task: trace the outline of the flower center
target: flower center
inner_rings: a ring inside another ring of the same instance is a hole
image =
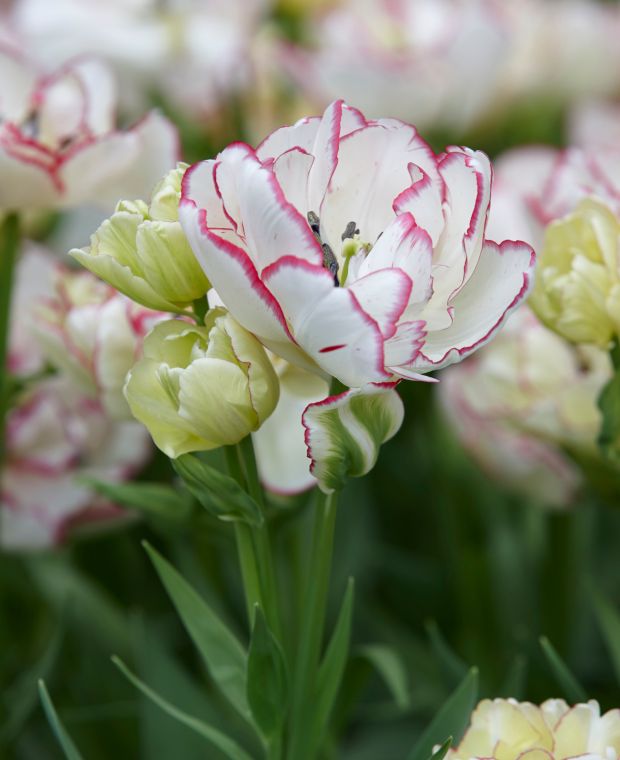
[[[315,237],[321,246],[323,253],[323,265],[333,276],[336,286],[343,286],[346,282],[349,271],[350,260],[361,251],[365,256],[370,250],[371,244],[362,242],[359,238],[360,231],[355,221],[348,222],[341,236],[342,245],[340,253],[343,264],[339,275],[339,262],[331,247],[322,240],[320,229],[320,219],[315,212],[310,211],[307,216],[308,222]]]

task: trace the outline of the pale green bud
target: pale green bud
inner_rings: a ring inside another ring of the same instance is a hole
[[[546,231],[543,249],[539,255],[536,281],[529,303],[541,320],[549,327],[573,343],[594,344],[606,349],[620,331],[620,222],[607,205],[597,199],[586,199],[579,204],[573,213],[550,224]]]
[[[178,221],[178,206],[182,178],[187,166],[180,163],[177,168],[168,173],[155,188],[150,205],[141,200],[119,202],[113,215],[103,222],[91,238],[89,248],[71,250],[71,255],[92,272],[135,301],[155,310],[177,312],[182,311],[195,300],[203,297],[210,288],[210,284],[192,251]]]
[[[279,396],[279,383],[272,365],[259,341],[242,327],[223,308],[209,311],[205,326],[196,326],[176,319],[159,323],[145,339],[143,357],[130,371],[125,388],[125,395],[133,415],[147,427],[156,445],[169,457],[175,458],[185,453],[210,449],[238,442],[251,432],[256,431],[275,409]]]

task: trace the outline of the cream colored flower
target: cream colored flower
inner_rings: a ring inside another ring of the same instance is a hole
[[[125,394],[133,415],[147,427],[155,443],[167,456],[175,458],[185,453],[216,448],[238,442],[251,432],[256,431],[274,410],[278,400],[279,390],[278,379],[264,350],[256,338],[244,329],[224,309],[212,309],[203,328],[176,320],[169,320],[158,324],[144,341],[144,357],[130,371],[125,389]]]
[[[178,207],[182,178],[187,165],[180,164],[160,181],[153,192],[149,206],[142,200],[118,202],[114,215],[104,221],[92,236],[90,246],[83,249],[73,249],[70,254],[89,270],[135,301],[153,309],[175,312],[181,311],[191,302],[204,296],[210,286],[185,237],[178,219]]]
[[[539,706],[526,702],[520,703],[513,699],[488,699],[480,702],[472,715],[470,726],[458,747],[448,752],[447,760],[471,760],[478,758],[505,760],[561,760],[578,757],[590,760],[616,760],[620,751],[620,710],[614,708],[601,716],[599,704],[593,700],[570,707],[563,699],[549,699]]]
[[[620,332],[620,221],[606,204],[595,199],[586,199],[579,204],[573,213],[550,224],[546,231],[544,243],[539,259],[537,276],[530,300],[531,306],[544,323],[573,343],[590,343],[605,349]]]
[[[596,438],[602,422],[596,398],[611,375],[611,363],[606,353],[592,346],[573,346],[543,326],[528,309],[524,308],[513,316],[495,341],[468,360],[443,372],[438,387],[440,400],[446,416],[467,449],[486,471],[512,488],[550,506],[562,506],[571,501],[581,483],[581,474],[565,451],[586,455],[596,454]]]

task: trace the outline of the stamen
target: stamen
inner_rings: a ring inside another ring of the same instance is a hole
[[[352,221],[347,224],[345,229],[341,237],[342,242],[347,239],[352,239],[356,234],[359,235],[360,231],[357,227],[356,222]]]
[[[317,214],[310,210],[307,215],[307,219],[310,227],[316,239],[321,246],[323,253],[323,265],[333,276],[335,285],[339,286],[338,273],[338,262],[330,246],[322,241],[320,233],[320,220]]]

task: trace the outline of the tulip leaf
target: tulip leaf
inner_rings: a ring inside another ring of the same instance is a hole
[[[597,589],[592,589],[591,592],[597,619],[611,657],[617,680],[620,684],[620,614],[610,603],[607,598],[600,593]]]
[[[524,690],[527,667],[527,660],[524,656],[519,654],[514,659],[512,663],[495,694],[498,697],[521,699]]]
[[[39,680],[38,685],[40,698],[46,717],[67,760],[82,760],[82,756],[64,727],[59,718],[43,680]]]
[[[317,681],[316,722],[316,734],[320,737],[324,734],[341,684],[347,661],[349,651],[354,595],[354,578],[349,578],[347,587],[336,624],[318,672]]]
[[[361,646],[356,652],[372,665],[391,693],[398,708],[403,711],[407,710],[411,703],[406,671],[403,661],[393,649],[385,645],[379,644]]]
[[[287,713],[289,693],[289,679],[287,665],[281,646],[269,628],[262,610],[256,605],[247,665],[247,698],[255,723],[264,737],[270,738],[280,729]]]
[[[477,699],[478,691],[478,669],[474,667],[470,669],[468,673],[459,685],[452,693],[415,744],[413,749],[408,757],[408,760],[427,760],[433,753],[433,747],[440,742],[444,742],[449,735],[459,741],[467,726]]]
[[[186,629],[200,653],[212,677],[221,690],[242,716],[251,721],[251,715],[246,698],[246,654],[238,639],[183,577],[158,552],[145,542],[144,546]]]
[[[263,518],[260,508],[254,500],[239,484],[235,479],[204,462],[194,455],[186,454],[170,461],[174,468],[184,482],[188,489],[204,508],[217,518],[227,521],[239,521],[254,525],[262,525]]]
[[[199,719],[186,713],[173,705],[152,689],[128,669],[126,665],[117,657],[113,657],[112,661],[129,681],[140,691],[157,705],[166,713],[202,736],[224,753],[231,760],[252,760],[251,756],[238,744],[232,739],[214,727]]]
[[[425,627],[435,656],[450,685],[459,684],[464,677],[468,670],[466,663],[457,655],[446,641],[435,620],[431,620],[426,623]]]
[[[587,696],[586,692],[547,638],[543,636],[540,639],[540,644],[548,662],[558,684],[564,692],[564,696],[572,703],[587,702]]]
[[[450,748],[452,744],[452,737],[448,737],[440,747],[430,756],[429,760],[443,760]]]
[[[598,441],[600,448],[607,457],[614,460],[620,460],[620,369],[616,368],[613,376],[604,387],[598,399],[598,405],[602,415],[602,423]]]
[[[193,501],[189,493],[178,490],[170,486],[158,483],[128,483],[118,484],[108,483],[89,477],[82,477],[78,480],[90,487],[99,494],[119,505],[142,512],[148,515],[177,520],[183,520],[189,516]]]

